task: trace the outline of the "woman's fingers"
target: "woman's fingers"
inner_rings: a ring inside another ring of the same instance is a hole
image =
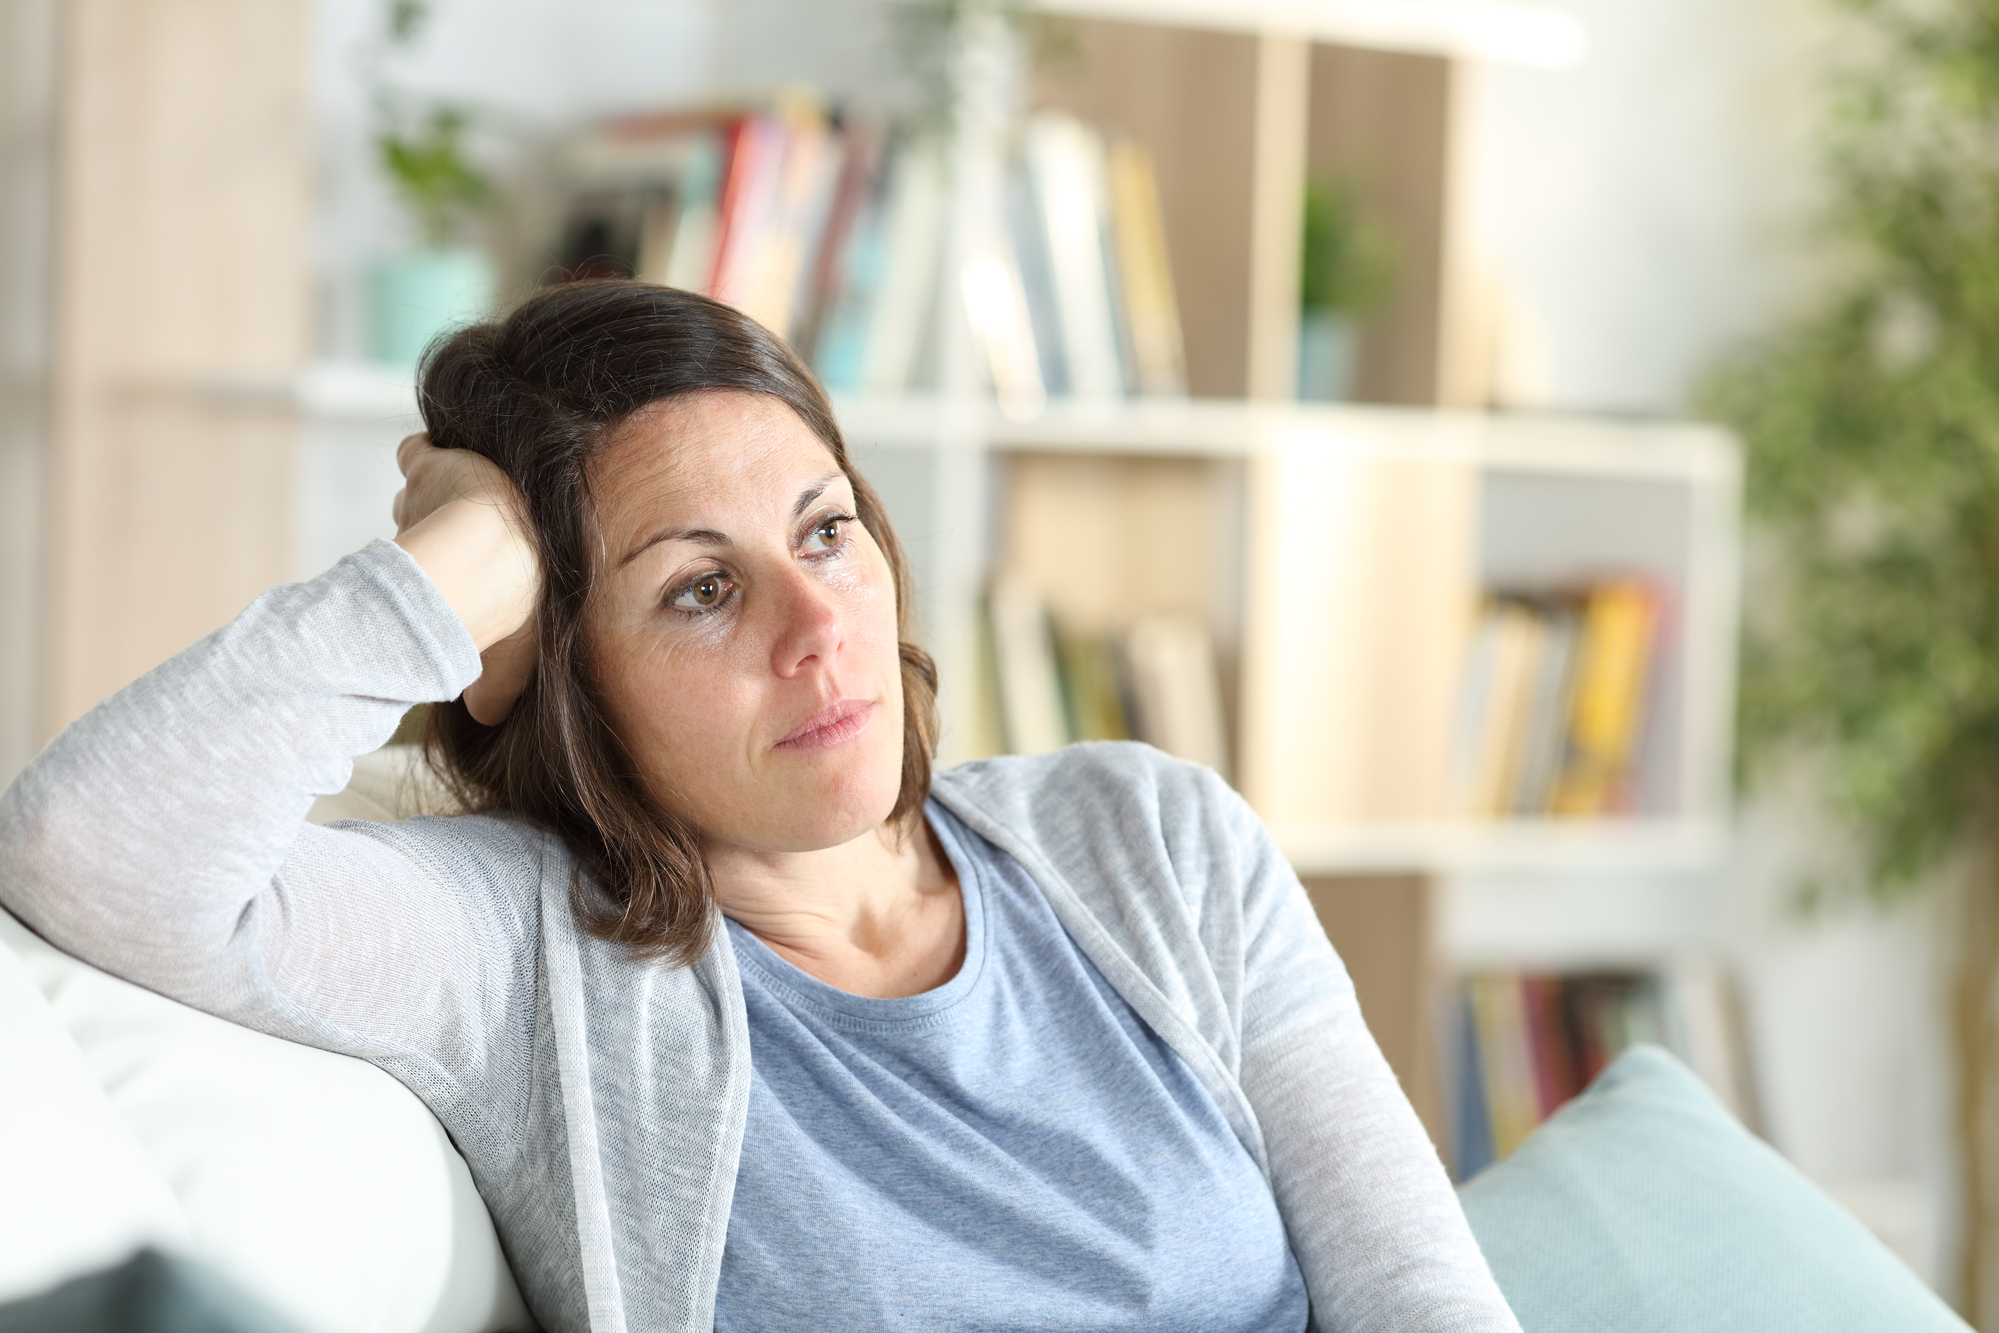
[[[408,477],[415,460],[423,451],[432,449],[427,432],[418,432],[405,437],[399,444],[396,454],[398,466],[404,476]]]
[[[464,700],[475,721],[487,726],[495,726],[504,721],[532,677],[537,655],[536,623],[531,619],[513,634],[490,647],[481,656],[483,673],[464,693]]]
[[[402,440],[397,449],[397,462],[406,482],[392,503],[392,514],[401,535],[453,500],[468,499],[496,505],[517,526],[523,519],[517,491],[499,466],[483,456],[467,449],[440,449],[431,444],[427,433],[417,433]]]

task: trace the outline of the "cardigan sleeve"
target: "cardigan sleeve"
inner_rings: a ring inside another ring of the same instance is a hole
[[[1362,1018],[1353,986],[1296,877],[1260,822],[1235,793],[1213,778],[1211,799],[1227,811],[1234,876],[1240,892],[1242,964],[1240,1082],[1263,1130],[1272,1186],[1313,1301],[1314,1324],[1322,1333],[1399,1330],[1517,1333],[1519,1328],[1484,1260],[1432,1144]]]
[[[116,693],[65,729],[0,796],[0,904],[64,951],[190,1005],[271,1033],[380,1062],[418,1086],[447,1077],[475,1098],[493,1083],[495,1053],[530,1025],[536,876],[529,834],[505,821],[483,817],[311,826],[304,819],[313,797],[343,788],[354,756],[384,744],[411,703],[454,698],[481,670],[474,643],[420,567],[393,543],[376,542],[314,581],[270,590],[228,625]]]

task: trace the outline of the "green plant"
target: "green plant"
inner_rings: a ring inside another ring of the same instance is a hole
[[[463,107],[417,101],[400,92],[385,78],[377,58],[370,71],[378,126],[374,139],[378,162],[416,223],[425,245],[438,248],[461,236],[469,223],[490,206],[495,196],[490,179],[474,162],[466,145],[473,118]],[[407,51],[418,43],[431,15],[429,0],[390,0],[386,13],[384,45],[388,51]]]
[[[1744,778],[1753,782],[1777,755],[1807,753],[1816,761],[1830,806],[1862,839],[1866,893],[1882,902],[1906,893],[1967,847],[1999,868],[1999,330],[1999,3],[1989,0],[1845,0],[1864,59],[1835,75],[1827,155],[1833,202],[1828,228],[1844,280],[1817,311],[1715,376],[1706,405],[1739,428],[1747,446],[1747,501],[1771,567],[1749,608],[1741,706]],[[1963,1141],[1970,1173],[1966,1289],[1973,1313],[1999,1295],[1999,1168],[1999,1033],[1993,1000],[1999,973],[1999,883],[1981,882],[1965,893],[1957,1016]]]
[[[1330,176],[1316,175],[1308,179],[1304,192],[1300,303],[1304,311],[1330,311],[1357,317],[1377,307],[1392,291],[1397,260],[1391,234],[1365,210],[1357,189],[1349,182]]]
[[[383,128],[376,137],[379,161],[414,219],[427,246],[442,247],[463,231],[467,221],[485,210],[494,197],[490,180],[470,160],[465,151],[466,113],[454,107],[432,106],[408,123]]]

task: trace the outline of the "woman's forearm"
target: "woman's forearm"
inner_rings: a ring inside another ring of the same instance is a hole
[[[204,988],[225,983],[215,970],[257,899],[270,893],[314,796],[342,788],[354,757],[382,744],[410,703],[454,697],[478,670],[477,650],[423,573],[398,548],[379,542],[314,581],[266,592],[230,625],[140,678],[72,724],[0,795],[0,902],[55,943],[143,983],[198,1003]]]
[[[1362,1017],[1351,983],[1295,877],[1267,833],[1239,801],[1236,807],[1237,872],[1243,878],[1245,994],[1240,1082],[1262,1126],[1274,1189],[1312,1298],[1315,1328],[1323,1330],[1426,1329],[1470,1333],[1518,1333],[1519,1327],[1488,1269],[1432,1144]]]

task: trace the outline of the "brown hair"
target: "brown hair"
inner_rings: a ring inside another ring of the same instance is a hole
[[[689,293],[628,280],[568,284],[542,291],[500,320],[460,330],[427,350],[418,374],[422,418],[436,447],[469,449],[495,462],[523,495],[542,570],[536,670],[505,722],[490,728],[473,721],[462,699],[430,708],[425,738],[426,757],[467,810],[515,812],[561,836],[580,861],[570,894],[578,920],[587,932],[684,965],[702,954],[714,929],[712,888],[693,828],[650,800],[603,710],[581,625],[598,565],[588,465],[625,421],[650,404],[709,389],[766,394],[787,404],[830,451],[856,493],[857,516],[885,555],[895,582],[904,708],[902,784],[890,821],[909,827],[927,796],[936,730],[936,674],[930,657],[907,638],[912,591],[906,561],[877,495],[853,467],[821,386],[779,338],[729,306]]]

